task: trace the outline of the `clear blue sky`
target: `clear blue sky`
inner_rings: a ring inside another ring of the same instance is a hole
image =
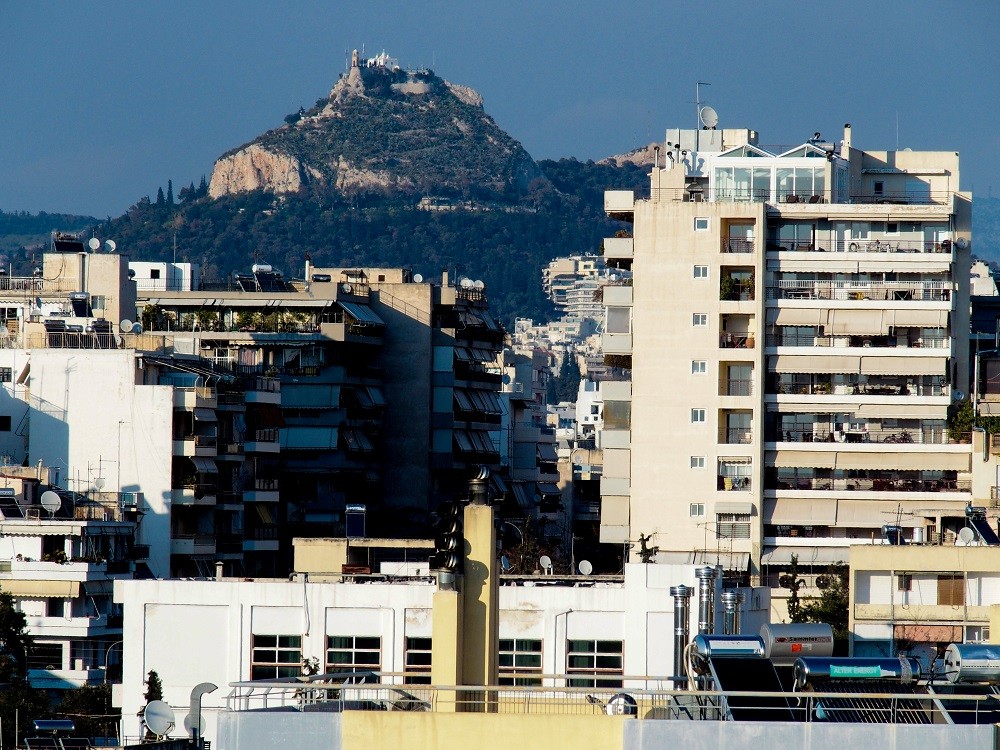
[[[799,143],[816,131],[838,141],[845,121],[853,124],[855,146],[872,149],[895,148],[900,147],[961,152],[963,189],[1000,194],[1000,66],[997,61],[998,6],[991,0],[789,2],[524,0],[487,3],[232,0],[152,2],[0,0],[4,47],[0,57],[0,209],[118,215],[172,178],[175,190],[210,173],[215,157],[282,123],[283,116],[324,96],[344,67],[344,50],[363,45],[370,54],[384,48],[408,67],[433,66],[439,75],[479,90],[488,112],[536,158],[599,158],[662,138],[665,127],[693,127],[695,81],[709,81],[702,97],[720,112],[722,126],[755,128],[765,143]]]

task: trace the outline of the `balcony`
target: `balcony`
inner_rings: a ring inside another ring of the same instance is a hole
[[[721,253],[740,254],[752,254],[754,251],[754,242],[753,238],[739,237],[722,238],[721,247]]]
[[[174,387],[173,404],[175,408],[191,410],[197,408],[216,408],[218,401],[218,395],[215,388],[203,387]]]
[[[941,423],[936,425],[909,427],[900,427],[888,429],[870,428],[865,424],[845,430],[831,430],[828,424],[817,425],[813,427],[792,427],[768,433],[768,442],[843,443],[867,443],[900,445],[904,444],[923,445],[943,445],[954,444],[958,442]]]
[[[194,456],[211,457],[216,455],[217,439],[215,435],[187,435],[173,440],[173,455],[190,457]]]
[[[605,332],[602,337],[602,349],[604,354],[611,355],[631,355],[633,346],[631,333],[609,333]]]
[[[252,452],[261,453],[278,453],[280,449],[279,440],[279,430],[275,428],[257,429],[249,436],[244,445],[244,451],[248,453]]]
[[[971,491],[971,479],[936,479],[930,480],[918,479],[886,478],[831,477],[827,478],[810,477],[780,478],[766,481],[765,489],[775,490],[822,491],[845,492],[894,492],[923,493],[927,492],[946,493],[967,492]]]
[[[752,481],[750,476],[741,476],[719,475],[717,478],[717,490],[724,491],[750,492],[752,489]]]
[[[603,243],[604,247],[604,257],[606,262],[613,261],[632,260],[634,256],[634,241],[632,237],[615,237],[613,238],[605,238]]]
[[[250,482],[248,486],[244,488],[243,497],[244,502],[278,502],[279,498],[279,479],[268,479],[256,478]]]
[[[244,442],[233,442],[225,440],[218,443],[217,450],[217,458],[227,460],[242,459],[244,452]]]
[[[769,347],[787,346],[796,347],[850,348],[943,349],[950,349],[951,341],[950,336],[918,336],[913,338],[899,335],[890,336],[860,335],[823,336],[812,334],[794,334],[782,332],[782,327],[777,326],[778,333],[768,333],[765,344]],[[911,329],[898,328],[899,331]]]
[[[197,505],[210,506],[216,504],[217,496],[216,497],[217,490],[215,484],[186,484],[178,488],[173,488],[171,492],[171,498],[173,505],[188,505],[193,506]]]
[[[778,280],[776,284],[767,287],[767,300],[822,300],[837,301],[860,300],[895,301],[931,301],[936,302],[951,301],[951,283],[946,281],[934,282],[908,281],[887,282],[875,281],[815,281],[793,280]]]
[[[831,252],[872,253],[893,253],[914,254],[919,253],[950,254],[952,250],[951,240],[933,241],[893,237],[866,239],[850,239],[816,238],[802,240],[772,239],[767,240],[767,252]]]
[[[281,399],[281,383],[278,378],[258,376],[247,378],[246,388],[247,388],[244,398],[246,403],[259,403],[276,404],[280,405]]]
[[[950,390],[947,380],[942,376],[867,376],[865,381],[853,376],[845,382],[833,379],[830,375],[800,376],[782,374],[776,380],[775,390],[778,395],[841,396],[845,395],[860,396],[914,396],[947,398]]]
[[[753,433],[751,428],[729,428],[724,430],[721,436],[720,444],[742,444],[747,445],[753,443]]]
[[[182,555],[191,555],[214,554],[216,551],[216,540],[214,535],[172,534],[171,541],[171,554]]]
[[[606,214],[611,218],[626,221],[632,221],[634,216],[635,195],[634,191],[619,190],[606,190],[604,193],[604,209]]]

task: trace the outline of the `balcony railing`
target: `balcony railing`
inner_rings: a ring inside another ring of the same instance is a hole
[[[254,432],[254,442],[260,442],[273,443],[278,441],[279,431],[275,428],[266,428],[264,429],[259,429]]]
[[[747,349],[752,349],[755,345],[755,340],[753,335],[741,334],[723,333],[720,337],[720,348]]]
[[[753,394],[753,381],[748,379],[728,379],[724,385],[724,395],[733,396],[749,396]]]
[[[952,249],[951,240],[931,241],[919,239],[889,238],[863,239],[825,239],[817,237],[807,240],[769,239],[766,244],[767,251],[808,252],[845,252],[908,253],[950,253]]]
[[[730,237],[732,238],[723,238],[721,245],[721,252],[725,253],[750,254],[754,252],[754,241],[751,239]]]
[[[850,335],[838,336],[821,336],[805,334],[767,334],[766,345],[770,347],[777,346],[835,347],[916,348],[941,349],[950,348],[951,339],[947,336],[937,337],[922,337],[913,341],[905,340],[902,344],[896,336],[854,336]]]
[[[939,479],[931,480],[907,479],[828,478],[806,478],[786,479],[781,478],[767,482],[766,489],[781,490],[812,490],[821,491],[876,492],[888,491],[899,492],[959,492],[971,490],[971,479]]]
[[[736,491],[747,492],[751,491],[751,477],[747,476],[717,476],[717,489],[721,491]]]
[[[857,382],[837,383],[817,379],[809,383],[805,383],[782,379],[777,382],[775,389],[778,394],[807,395],[863,395],[886,396],[941,396],[948,395],[947,384],[943,377],[938,382],[922,383],[918,381],[921,376],[915,376],[912,381],[905,383],[863,383]]]
[[[196,447],[203,448],[212,448],[217,446],[217,437],[213,435],[183,435],[175,439],[186,442],[193,442]]]
[[[730,428],[725,430],[724,439],[725,444],[751,444],[753,441],[753,435],[752,430],[745,428]]]
[[[853,204],[902,204],[923,205],[946,204],[950,202],[954,194],[949,191],[934,192],[916,191],[895,191],[897,192],[867,193],[850,194],[849,202]]]
[[[949,282],[923,282],[833,281],[780,280],[775,284],[767,287],[767,299],[868,300],[892,300],[947,301],[951,299],[951,290]]]
[[[917,428],[875,429],[861,428],[857,429],[832,431],[826,428],[790,428],[767,434],[769,441],[784,442],[810,442],[814,443],[825,442],[857,443],[908,444],[941,445],[957,443],[945,427],[923,430]]]

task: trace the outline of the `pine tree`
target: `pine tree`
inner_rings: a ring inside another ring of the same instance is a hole
[[[153,701],[162,700],[163,696],[162,688],[162,684],[157,672],[154,670],[150,670],[144,683],[147,688],[144,694],[144,698],[147,704]]]
[[[159,187],[157,193],[156,201],[156,205],[160,206],[164,204],[165,200],[164,193],[162,187]]]
[[[174,196],[172,184],[172,180],[168,180],[168,188],[166,198],[168,205],[173,206],[174,204]]]
[[[197,192],[197,197],[205,197],[208,193],[208,186],[205,174],[203,174],[200,181]]]

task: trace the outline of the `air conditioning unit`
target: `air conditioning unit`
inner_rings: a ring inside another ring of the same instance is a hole
[[[513,386],[513,392],[516,393],[523,393],[524,387],[523,383],[514,383]]]

